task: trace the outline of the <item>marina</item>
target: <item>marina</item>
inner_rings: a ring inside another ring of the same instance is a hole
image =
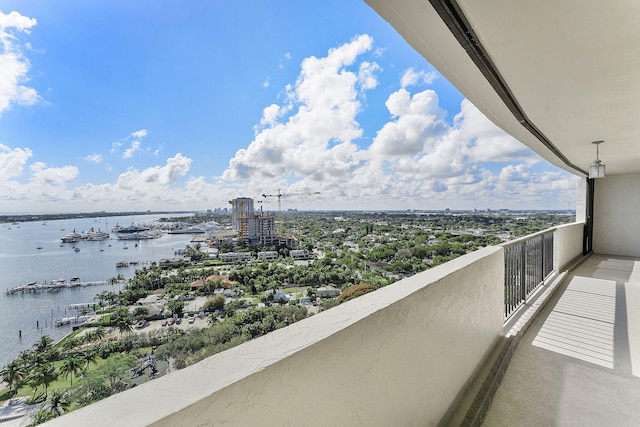
[[[73,278],[68,282],[63,279],[57,279],[50,282],[46,282],[42,283],[38,282],[32,282],[11,288],[5,291],[5,295],[11,295],[46,291],[50,292],[59,290],[63,288],[67,288],[103,285],[109,284],[105,281],[94,281],[82,282],[77,278]]]
[[[0,224],[0,310],[3,314],[3,321],[0,327],[0,339],[4,343],[0,348],[0,367],[5,365],[22,351],[29,349],[45,334],[57,341],[81,323],[75,323],[78,312],[68,306],[75,304],[94,301],[94,297],[101,292],[106,291],[117,293],[124,289],[124,283],[113,279],[120,276],[126,280],[134,275],[136,270],[161,259],[174,257],[175,252],[184,248],[190,242],[190,236],[183,234],[170,235],[165,233],[162,237],[131,242],[124,248],[113,231],[107,240],[83,240],[63,244],[60,239],[74,229],[80,234],[85,230],[104,228],[104,223],[117,224],[153,224],[161,215],[143,215],[100,218],[85,218],[39,221]],[[125,261],[126,265],[117,268],[116,264]],[[70,321],[57,321],[66,318]]]

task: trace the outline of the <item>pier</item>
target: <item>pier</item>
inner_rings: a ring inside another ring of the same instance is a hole
[[[50,282],[32,282],[11,288],[5,291],[5,295],[10,295],[30,293],[36,293],[44,291],[54,291],[66,288],[105,285],[109,283],[106,281],[80,281],[77,277],[68,282],[61,280],[54,280]]]
[[[122,260],[124,261],[120,261],[116,262],[116,267],[120,268],[123,267],[133,266],[140,265],[150,265],[158,261],[152,261],[126,260]]]
[[[55,321],[55,327],[59,327],[72,324],[82,324],[93,317],[94,316],[88,315],[79,315],[77,316],[73,316],[60,318]]]

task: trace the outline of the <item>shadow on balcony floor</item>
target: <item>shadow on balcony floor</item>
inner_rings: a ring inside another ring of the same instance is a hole
[[[482,426],[640,426],[640,259],[593,255],[568,276],[560,289],[520,341]]]

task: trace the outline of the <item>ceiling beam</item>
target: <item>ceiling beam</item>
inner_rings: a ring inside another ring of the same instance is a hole
[[[568,167],[584,175],[588,175],[586,171],[572,163],[544,134],[527,116],[485,49],[482,45],[466,17],[458,4],[455,0],[429,0],[432,6],[461,46],[466,51],[470,58],[520,124],[527,130]]]

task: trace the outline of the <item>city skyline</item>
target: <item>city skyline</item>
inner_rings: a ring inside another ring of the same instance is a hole
[[[332,1],[314,5],[290,1],[268,2],[110,2],[13,0],[2,3],[0,18],[0,212],[61,212],[147,210],[204,210],[227,206],[230,199],[281,193],[302,195],[283,198],[282,209],[338,210],[343,209],[575,209],[576,177],[550,164],[493,125],[363,1]]]

